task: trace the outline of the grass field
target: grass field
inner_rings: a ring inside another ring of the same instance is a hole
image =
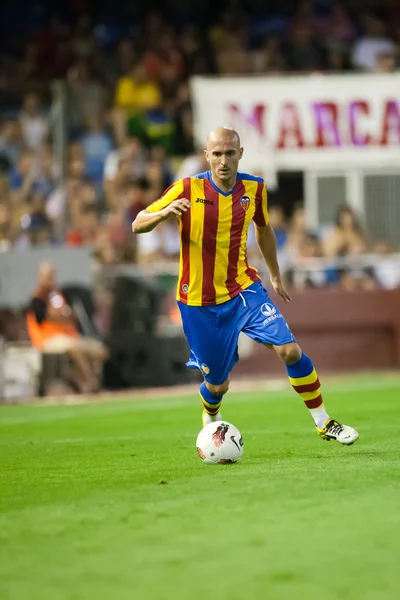
[[[370,376],[325,385],[325,399],[331,415],[359,428],[360,441],[350,448],[318,439],[308,414],[293,391],[231,393],[225,401],[223,415],[241,430],[245,443],[243,460],[235,466],[207,466],[198,459],[194,445],[201,421],[198,397],[148,398],[86,405],[42,407],[4,407],[0,409],[1,493],[0,537],[0,599],[5,600],[137,600],[180,599],[257,600],[396,600],[400,599],[400,379],[393,376]]]

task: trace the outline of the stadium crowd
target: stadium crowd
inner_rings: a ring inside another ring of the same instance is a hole
[[[287,3],[277,11],[274,1],[265,9],[262,2],[250,2],[242,9],[235,2],[210,19],[210,14],[199,14],[197,1],[188,11],[183,3],[175,1],[168,20],[158,11],[118,21],[97,18],[89,12],[87,1],[61,3],[69,10],[36,21],[36,26],[16,32],[8,27],[0,68],[1,117],[0,128],[0,249],[25,248],[46,244],[90,245],[97,260],[104,265],[176,260],[179,250],[178,228],[170,221],[147,236],[132,236],[130,226],[137,213],[158,197],[173,180],[207,169],[201,151],[194,146],[189,77],[194,74],[215,74],[228,75],[358,71],[393,72],[399,65],[400,29],[400,5],[396,0],[364,1],[319,0]],[[309,231],[301,204],[288,214],[279,206],[270,205],[271,220],[276,230],[281,261],[290,282],[297,286],[319,286],[337,282],[347,289],[378,286],[395,287],[400,283],[385,257],[399,248],[390,248],[385,240],[372,240],[357,222],[357,216],[347,207],[342,207],[330,232]],[[56,79],[64,80],[67,112],[67,143],[64,169],[55,159],[50,84]],[[292,269],[308,258],[359,257],[370,251],[383,255],[376,270],[363,266],[339,269],[329,265],[322,271]],[[249,236],[249,259],[258,255],[253,236]]]

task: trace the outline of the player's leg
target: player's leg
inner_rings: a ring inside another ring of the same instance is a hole
[[[203,426],[213,421],[222,420],[220,409],[223,396],[229,389],[229,375],[238,358],[237,348],[239,332],[236,322],[232,317],[235,313],[234,299],[220,306],[200,307],[188,306],[177,302],[181,313],[184,332],[190,349],[190,358],[186,365],[190,368],[198,368],[202,373],[204,380],[200,386],[200,396],[203,408]]]
[[[319,379],[317,373],[311,360],[301,349],[297,343],[293,342],[276,345],[272,344],[272,347],[285,364],[288,376],[293,389],[300,395],[309,411],[314,421],[317,430],[319,434],[323,439],[328,440],[334,439],[343,444],[350,445],[358,439],[358,432],[351,427],[342,424],[335,420],[330,418],[325,408],[321,392]]]
[[[247,298],[248,310],[247,319],[242,331],[258,342],[272,348],[285,363],[290,382],[295,391],[301,396],[313,419],[320,437],[327,440],[335,439],[341,443],[349,445],[358,439],[358,433],[352,428],[341,424],[335,420],[330,418],[325,408],[321,392],[319,379],[311,359],[301,350],[281,313],[269,297],[267,291],[260,285],[256,288],[257,294],[249,294]]]
[[[205,380],[200,386],[200,395],[203,407],[202,421],[204,426],[211,422],[223,420],[220,412],[221,402],[222,404],[223,395],[226,394],[229,388],[229,378],[221,384],[214,385]]]

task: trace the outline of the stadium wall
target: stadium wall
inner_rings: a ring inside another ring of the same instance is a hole
[[[284,315],[303,350],[311,355],[319,371],[342,371],[396,369],[400,368],[400,290],[379,290],[362,293],[356,292],[348,293],[329,289],[331,290],[312,290],[301,293],[292,292],[293,301],[284,307]],[[267,354],[263,347],[257,344],[248,344],[243,339],[243,349],[240,362],[235,369],[235,377],[266,373],[275,374],[282,373],[282,366],[279,359],[272,352]]]

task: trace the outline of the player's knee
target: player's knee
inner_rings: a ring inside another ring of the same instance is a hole
[[[225,382],[216,385],[206,382],[206,385],[210,392],[216,395],[223,395],[228,392],[230,382],[228,378]]]
[[[282,360],[287,364],[294,364],[300,360],[302,355],[301,348],[295,343],[291,343],[280,346],[275,346],[275,350]]]

